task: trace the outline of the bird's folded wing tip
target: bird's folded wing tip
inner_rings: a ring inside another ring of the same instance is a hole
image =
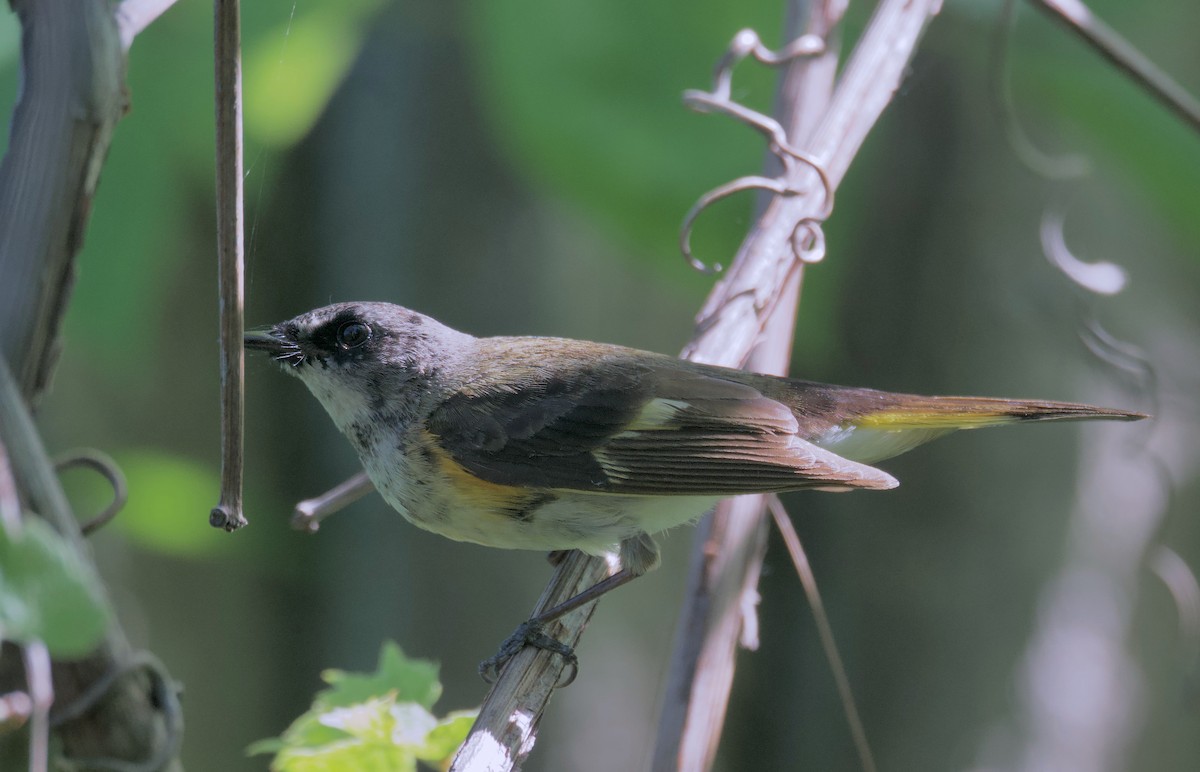
[[[883,471],[876,468],[863,465],[866,469],[869,469],[871,473],[863,476],[860,480],[857,487],[873,490],[888,490],[893,489],[899,486],[899,480],[893,476]]]

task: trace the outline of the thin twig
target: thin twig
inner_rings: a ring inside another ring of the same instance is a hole
[[[366,472],[361,471],[340,484],[316,497],[297,502],[290,524],[294,529],[311,533],[315,533],[324,519],[346,507],[373,491],[374,486]]]
[[[1200,102],[1165,72],[1119,34],[1094,15],[1082,0],[1029,0],[1032,4],[1065,26],[1149,93],[1195,131],[1200,132]]]
[[[218,504],[210,513],[210,525],[232,531],[248,524],[242,510],[244,413],[244,312],[243,173],[240,26],[240,0],[215,0],[216,150],[216,179],[220,312],[222,436],[221,490]]]
[[[832,671],[848,723],[864,772],[873,772],[877,769],[860,715],[852,691],[815,578],[799,537],[778,495],[771,495],[768,500],[768,506],[775,524],[782,536],[813,613],[822,647]]]
[[[29,768],[30,772],[46,772],[49,764],[49,712],[54,699],[54,693],[51,672],[51,659],[47,647],[40,640],[27,643],[23,646],[23,655],[25,666],[28,692],[32,705],[30,717],[30,753]]]

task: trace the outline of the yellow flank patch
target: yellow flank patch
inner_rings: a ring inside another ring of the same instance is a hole
[[[946,429],[957,428],[964,429],[1001,424],[1016,421],[1016,417],[1004,413],[988,411],[936,412],[927,412],[898,409],[871,413],[858,418],[851,423],[857,427],[893,430],[929,428],[936,429]]]
[[[422,440],[432,452],[437,464],[437,470],[454,493],[455,497],[460,499],[467,505],[477,509],[487,511],[519,509],[522,504],[530,495],[530,490],[519,487],[497,484],[481,479],[459,464],[442,449],[432,434],[423,431]]]

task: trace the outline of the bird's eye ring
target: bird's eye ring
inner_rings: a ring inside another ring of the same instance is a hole
[[[344,349],[352,349],[364,345],[371,337],[371,328],[366,324],[359,321],[349,321],[342,324],[337,331],[337,344]]]

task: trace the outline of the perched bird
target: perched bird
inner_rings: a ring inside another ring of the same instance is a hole
[[[387,303],[351,302],[319,308],[245,337],[246,348],[267,352],[306,384],[357,451],[369,477],[384,499],[414,525],[451,538],[494,547],[551,550],[577,549],[598,556],[618,547],[624,576],[637,576],[655,567],[659,554],[651,535],[698,518],[724,496],[798,490],[890,489],[899,482],[871,465],[954,430],[1039,420],[1142,419],[1142,414],[1070,403],[963,397],[927,397],[829,385],[705,365],[615,345],[545,337],[472,337],[413,311]]]

